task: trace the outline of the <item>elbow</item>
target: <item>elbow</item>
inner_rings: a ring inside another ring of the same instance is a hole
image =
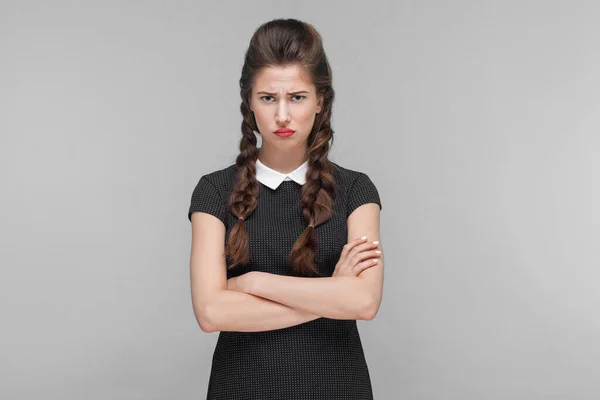
[[[206,304],[195,307],[195,312],[196,318],[201,330],[206,333],[210,333],[216,331],[216,329],[213,322],[213,318],[211,316],[210,308],[207,303]]]
[[[376,300],[371,297],[369,297],[369,299],[363,303],[362,313],[361,314],[361,318],[359,319],[366,320],[373,320],[377,314],[379,309],[379,306],[380,302]]]
[[[206,333],[211,333],[216,331],[211,324],[207,321],[201,321],[203,320],[199,321],[199,325],[202,331]]]
[[[368,307],[363,310],[363,311],[360,318],[361,320],[365,320],[369,321],[373,319],[375,317],[376,313],[372,307]]]

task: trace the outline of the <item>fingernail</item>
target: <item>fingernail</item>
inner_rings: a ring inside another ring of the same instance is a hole
[[[364,236],[360,238],[363,240],[367,238],[367,237],[368,236]]]
[[[380,242],[378,241],[373,241],[373,244],[377,244]]]

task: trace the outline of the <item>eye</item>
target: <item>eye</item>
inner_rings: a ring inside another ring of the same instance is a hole
[[[259,98],[264,100],[266,98],[271,98],[274,96],[266,95],[268,96],[263,96]],[[265,101],[270,102],[270,101],[265,100]]]
[[[295,102],[301,102],[304,98],[305,100],[306,96],[300,95],[294,95],[293,98],[301,98]],[[262,96],[259,98],[267,102],[272,102],[269,100],[266,99],[268,98],[273,98],[273,96],[267,95],[266,96]]]

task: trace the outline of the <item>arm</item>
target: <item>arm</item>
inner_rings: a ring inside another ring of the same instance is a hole
[[[204,307],[204,311],[195,312],[200,325],[205,332],[224,331],[252,332],[273,330],[293,326],[320,318],[320,316],[316,315],[249,294],[230,290],[221,290],[213,294],[211,299]],[[194,306],[196,311],[202,308]],[[200,322],[201,318],[205,321]]]
[[[250,272],[248,278],[252,281],[247,285],[251,294],[275,301],[293,308],[320,315],[327,318],[336,319],[365,319],[369,300],[362,280],[357,277],[344,276],[336,277],[314,278],[286,276],[259,272]]]
[[[190,260],[190,270],[192,301],[195,316],[202,330],[206,332],[211,332],[223,330],[238,331],[260,331],[276,329],[292,326],[319,318],[315,315],[245,293],[227,290],[226,267],[224,253],[224,243],[225,227],[219,219],[207,213],[195,211],[192,215],[192,244]]]
[[[374,318],[379,308],[381,302],[383,286],[383,249],[380,243],[381,256],[378,264],[363,271],[356,277],[346,276],[319,278],[292,277],[256,272],[248,273],[250,282],[246,285],[250,294],[266,298],[291,307],[328,318],[339,319],[359,319],[370,320]],[[380,209],[378,205],[373,203],[367,203],[355,209],[348,218],[348,242],[354,238],[366,235],[370,241],[380,240],[379,229],[379,221]]]
[[[379,310],[383,294],[384,266],[384,251],[380,236],[380,209],[378,205],[374,203],[367,203],[354,210],[348,219],[348,238],[355,238],[366,234],[370,241],[379,241],[379,249],[381,253],[378,263],[374,266],[363,270],[357,277],[362,283],[364,289],[368,295],[366,319],[371,320],[375,317]]]

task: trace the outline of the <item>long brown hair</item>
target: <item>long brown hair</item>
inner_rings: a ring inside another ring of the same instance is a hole
[[[244,221],[256,209],[259,190],[259,184],[256,178],[256,161],[258,157],[257,140],[254,132],[258,130],[249,102],[256,75],[264,67],[296,65],[303,67],[315,86],[317,94],[323,98],[321,110],[315,117],[315,122],[307,140],[308,169],[306,175],[306,183],[302,186],[301,205],[304,219],[307,227],[295,242],[288,256],[288,262],[298,276],[312,276],[319,275],[315,265],[315,258],[317,246],[317,235],[315,228],[331,218],[333,201],[337,193],[332,164],[328,158],[328,154],[333,141],[333,130],[331,126],[331,114],[334,97],[331,69],[325,53],[320,35],[312,25],[295,19],[275,19],[260,26],[254,33],[246,52],[240,80],[241,110],[243,118],[241,126],[242,138],[240,142],[240,153],[236,159],[236,173],[234,185],[228,205],[229,211],[239,219],[231,231],[226,246],[226,254],[232,263],[229,269],[240,263],[248,263],[250,257],[248,233]]]

